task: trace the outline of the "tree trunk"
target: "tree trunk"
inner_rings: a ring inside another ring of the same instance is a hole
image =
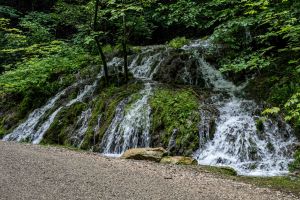
[[[126,17],[124,12],[123,19],[123,39],[122,44],[123,48],[124,64],[125,80],[126,83],[128,83],[128,65],[127,50],[127,44],[126,29]],[[123,1],[123,6],[124,4],[124,0]]]
[[[105,79],[107,85],[109,81],[108,70],[106,59],[106,57],[102,49],[101,44],[98,38],[96,37],[94,38],[98,49],[99,54],[103,64]],[[95,9],[94,24],[93,28],[96,33],[97,30],[97,21],[99,6],[99,0],[96,0],[95,5]]]
[[[108,84],[109,78],[108,73],[108,69],[106,59],[106,57],[103,51],[100,43],[98,39],[95,36],[95,39],[98,50],[99,53],[102,61],[103,63],[104,72],[106,83],[107,84]]]

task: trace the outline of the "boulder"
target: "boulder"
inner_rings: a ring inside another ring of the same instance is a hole
[[[169,84],[190,85],[195,85],[203,87],[205,86],[205,81],[202,74],[199,69],[201,68],[200,64],[197,59],[190,56],[190,54],[182,51],[171,51],[162,61],[158,68],[156,72],[153,76],[153,80],[158,81]]]
[[[160,161],[162,158],[167,152],[165,149],[161,148],[137,148],[133,149],[130,149],[124,152],[124,154],[120,157],[126,159],[143,160],[147,160],[151,161],[160,162]]]
[[[160,163],[168,164],[183,165],[196,165],[199,163],[196,160],[190,157],[176,156],[172,157],[170,156],[166,156],[161,159]]]

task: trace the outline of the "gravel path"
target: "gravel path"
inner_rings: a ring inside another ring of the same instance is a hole
[[[19,199],[34,200],[51,199],[55,200],[70,199],[122,199],[126,200],[133,199],[139,200],[146,199],[180,199],[185,200],[189,199],[214,200],[238,199],[247,200],[274,200],[281,199],[292,200],[297,198],[280,192],[256,187],[248,184],[236,182],[216,177],[215,175],[180,166],[163,165],[154,163],[139,161],[131,161],[119,159],[106,158],[95,154],[77,152],[55,147],[47,147],[32,145],[0,142],[0,199],[19,200]]]

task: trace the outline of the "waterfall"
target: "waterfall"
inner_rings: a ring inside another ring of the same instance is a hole
[[[32,133],[42,117],[46,114],[46,112],[53,108],[58,100],[71,88],[69,87],[65,89],[58,93],[51,99],[42,107],[33,111],[29,116],[26,121],[21,124],[11,133],[7,135],[3,138],[3,141],[17,141],[19,142],[28,138],[31,133],[32,135]],[[78,84],[73,85],[74,86]]]
[[[150,83],[146,83],[144,88],[140,93],[141,98],[134,103],[129,107],[128,111],[124,111],[128,101],[127,99],[122,101],[118,106],[116,111],[116,115],[105,134],[101,144],[102,152],[107,155],[120,155],[126,150],[130,148],[145,147],[149,147],[150,143],[150,117],[151,109],[148,100],[152,92],[152,87]]]
[[[138,79],[151,81],[153,79],[153,75],[156,73],[160,66],[164,58],[168,53],[168,49],[166,48],[162,48],[162,46],[151,46],[153,47],[148,47],[143,49],[142,53],[139,54],[135,56],[133,60],[129,66],[129,70],[133,73],[134,77]]]
[[[130,97],[120,102],[116,109],[114,118],[104,136],[100,145],[101,151],[104,155],[108,156],[119,157],[126,149],[141,147],[149,147],[150,143],[151,109],[148,100],[151,95],[155,84],[152,80],[153,76],[156,72],[163,60],[164,55],[169,51],[163,46],[151,46],[149,47],[143,48],[141,53],[134,56],[129,66],[129,69],[136,79],[143,81],[145,85],[144,89],[140,91],[138,100],[127,107],[132,97]],[[122,63],[119,59],[115,59],[114,64],[117,65]]]
[[[78,102],[82,102],[85,97],[87,97],[93,93],[96,87],[99,80],[102,77],[101,72],[92,85],[86,85],[83,90],[80,91],[76,98],[73,99],[66,103],[66,104],[59,107],[47,118],[47,112],[54,108],[58,101],[62,96],[66,94],[70,87],[75,87],[79,84],[77,83],[65,89],[58,93],[55,97],[50,100],[41,108],[34,110],[29,116],[25,122],[21,124],[9,134],[3,138],[3,141],[26,141],[30,142],[34,144],[39,144],[42,140],[45,134],[50,127],[58,113],[64,108],[69,107]],[[41,120],[46,117],[45,121]]]
[[[83,142],[84,136],[86,132],[88,129],[88,125],[89,121],[92,116],[92,109],[90,108],[86,109],[88,110],[83,111],[79,117],[78,118],[76,125],[77,128],[79,129],[75,130],[70,139],[72,144],[77,147],[80,147]]]
[[[242,90],[243,86],[239,87],[235,86],[232,82],[226,80],[220,72],[212,66],[204,61],[200,55],[194,54],[198,56],[199,66],[208,87],[216,91],[228,94],[221,97],[216,95],[212,97],[211,101],[219,109],[219,116],[216,122],[216,129],[213,139],[204,144],[203,141],[207,141],[207,127],[203,127],[199,129],[200,143],[200,148],[194,155],[200,164],[218,166],[228,166],[234,168],[240,175],[261,176],[271,176],[280,175],[288,172],[288,165],[292,160],[290,153],[291,149],[296,141],[295,137],[292,135],[290,126],[286,124],[282,128],[277,124],[280,123],[269,119],[263,122],[264,132],[257,130],[256,121],[260,117],[255,114],[258,109],[258,105],[253,100],[247,100],[237,96],[242,94]],[[206,118],[202,117],[202,123],[206,124]]]
[[[240,175],[265,176],[281,175],[288,172],[288,165],[292,160],[291,152],[296,141],[290,126],[279,119],[271,119],[259,117],[260,106],[252,100],[244,98],[243,90],[246,84],[238,86],[225,79],[221,72],[207,62],[203,57],[206,52],[219,50],[220,46],[211,44],[210,40],[196,40],[178,50],[171,50],[165,45],[142,47],[140,53],[130,56],[129,70],[138,81],[144,83],[144,87],[138,94],[134,94],[120,101],[116,108],[114,116],[101,141],[96,144],[96,136],[101,128],[104,113],[99,113],[94,128],[93,149],[100,149],[100,153],[110,156],[119,156],[129,148],[144,147],[149,147],[151,140],[150,130],[151,124],[151,109],[149,100],[158,83],[168,79],[180,79],[180,84],[184,84],[205,87],[212,91],[212,95],[199,105],[199,109],[201,121],[198,126],[199,130],[199,149],[192,155],[197,159],[199,164],[217,166],[228,166],[234,168]],[[39,144],[55,119],[61,111],[77,103],[82,102],[93,95],[102,74],[101,72],[92,84],[85,85],[75,98],[68,101],[63,101],[69,90],[81,84],[77,83],[59,92],[42,107],[33,111],[24,122],[2,140],[7,141],[26,141],[35,144]],[[91,105],[79,115],[69,139],[74,146],[80,147],[86,134],[93,111]],[[114,57],[108,64],[110,70],[117,72],[122,68],[123,58]],[[171,150],[175,146],[178,129],[174,129],[167,148]],[[258,130],[257,124],[259,119],[262,127]],[[178,84],[171,81],[166,83]]]

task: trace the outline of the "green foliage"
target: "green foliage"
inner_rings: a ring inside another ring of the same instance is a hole
[[[51,14],[57,21],[56,23],[63,26],[70,26],[78,28],[83,25],[89,25],[85,23],[87,23],[91,20],[90,15],[91,17],[93,8],[92,2],[94,1],[86,1],[85,3],[81,1],[74,1],[58,0],[54,8],[55,12]]]
[[[11,26],[10,24],[11,20],[6,18],[0,18],[0,28],[1,32],[0,33],[1,37],[0,42],[1,42],[1,46],[0,50],[7,48],[14,48],[26,45],[27,43],[27,38],[22,32],[20,29],[12,27]]]
[[[256,52],[250,55],[246,55],[241,57],[237,57],[232,60],[229,59],[225,60],[224,58],[222,68],[220,69],[223,73],[224,72],[232,71],[236,73],[247,70],[254,71],[265,69],[269,67],[270,67],[272,60],[271,62],[270,58],[265,58],[261,55]]]
[[[27,33],[30,39],[30,44],[35,43],[48,42],[52,40],[53,39],[53,35],[55,24],[55,18],[54,18],[49,14],[48,14],[41,12],[32,12],[22,18],[20,24],[20,25]]]
[[[272,107],[274,108],[269,108],[264,110],[262,113],[263,115],[268,116],[275,116],[279,114],[280,110],[280,108],[278,107]]]
[[[1,16],[12,18],[17,18],[19,17],[21,13],[17,11],[17,10],[13,8],[8,6],[4,6],[0,5],[0,16],[3,15]]]
[[[124,39],[129,41],[133,38],[150,38],[152,31],[154,27],[152,23],[147,20],[143,12],[148,7],[153,4],[157,0],[144,0],[138,1],[128,0],[124,1],[118,0],[108,0],[107,3],[107,7],[105,10],[101,10],[100,15],[101,13],[102,18],[107,19],[117,30],[117,34],[118,38],[117,42],[122,43]],[[124,34],[124,28],[126,29]]]
[[[290,121],[293,120],[299,125],[300,125],[300,93],[296,93],[289,99],[285,105],[285,110],[286,108],[287,112],[286,120]]]
[[[161,141],[166,148],[170,138],[175,129],[179,132],[176,138],[176,142],[177,148],[174,153],[183,153],[187,155],[192,153],[193,150],[197,149],[199,144],[198,131],[198,124],[200,120],[200,116],[198,111],[199,105],[197,99],[191,90],[179,90],[159,89],[150,100],[150,104],[153,111],[153,121],[152,134],[157,134],[157,132],[165,131]]]
[[[175,49],[179,49],[185,45],[189,43],[189,40],[184,37],[179,37],[172,39],[168,44],[169,46]]]
[[[165,25],[165,26],[176,25],[181,25],[185,27],[195,27],[199,26],[199,17],[200,17],[202,13],[201,5],[191,0],[178,0],[173,3],[169,4],[159,3],[156,8],[153,16],[155,20]]]
[[[296,171],[300,171],[300,152],[298,149],[294,155],[294,159],[295,159],[289,166],[289,170],[292,172]]]
[[[41,58],[37,57],[32,58],[18,64],[15,69],[7,72],[0,76],[0,93],[3,94],[14,93],[25,94],[29,91],[34,88],[39,88],[47,93],[51,93],[57,90],[58,87],[61,87],[57,83],[53,85],[51,83],[57,81],[65,75],[75,74],[89,63],[93,63],[93,58],[88,55],[81,49],[77,47],[67,45],[63,43],[59,46],[54,46],[55,50],[50,46],[40,49],[46,56]],[[65,80],[68,82],[70,80]]]

